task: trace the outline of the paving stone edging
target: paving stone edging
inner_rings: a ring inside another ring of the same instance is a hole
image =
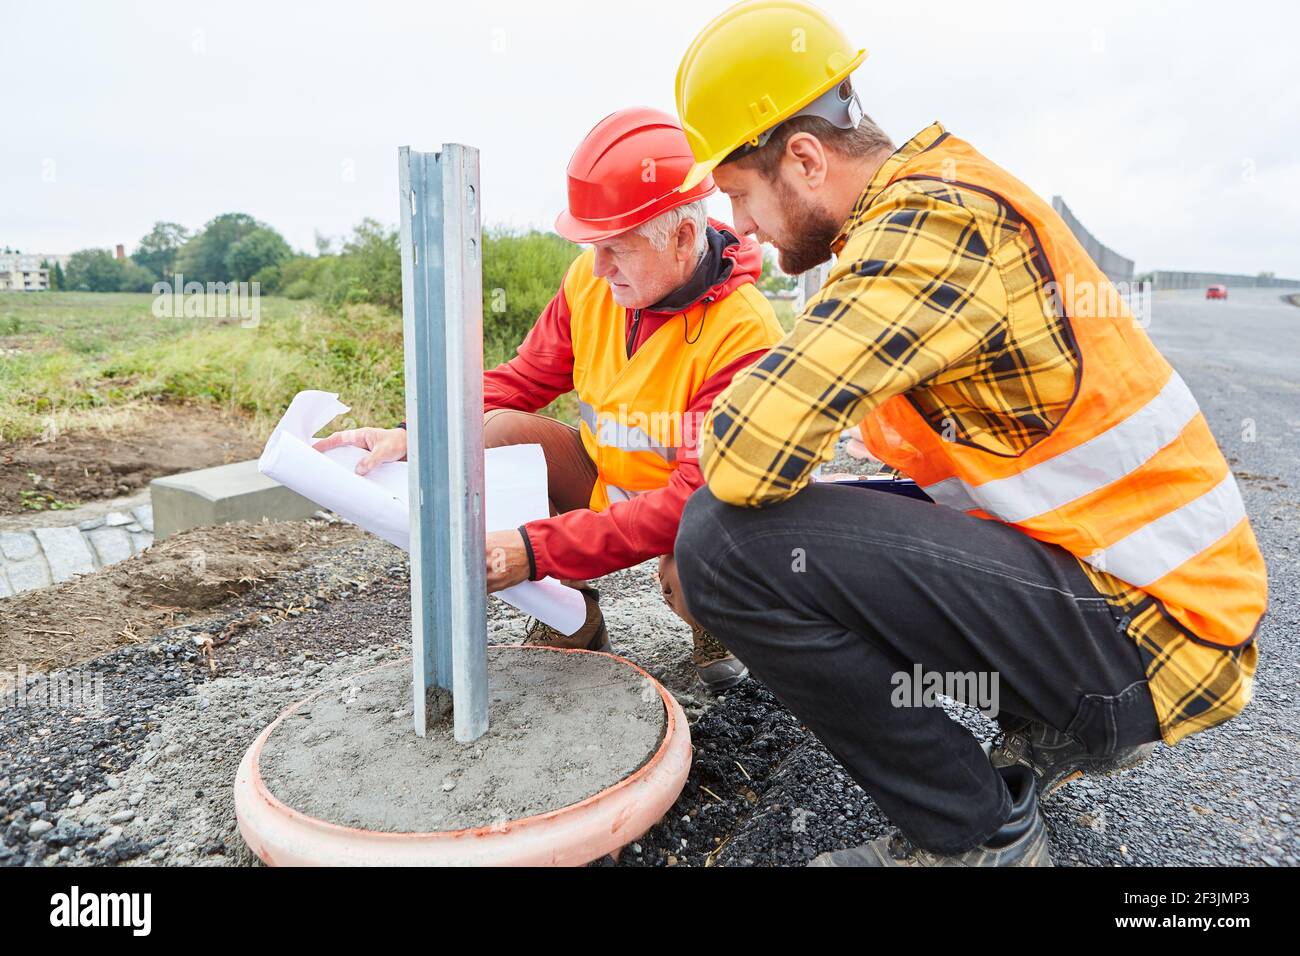
[[[76,525],[38,528],[27,530],[0,532],[0,598],[61,582],[132,557],[153,544],[153,517],[151,504],[143,504],[126,511],[115,511],[85,520]]]

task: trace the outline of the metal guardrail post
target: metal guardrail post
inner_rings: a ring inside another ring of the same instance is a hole
[[[411,515],[410,542],[414,720],[416,735],[425,736],[428,727],[427,690],[436,685],[452,692],[455,739],[467,743],[484,734],[488,723],[482,399],[482,288],[478,150],[460,144],[444,144],[441,153],[420,153],[403,146],[399,151],[404,349]]]

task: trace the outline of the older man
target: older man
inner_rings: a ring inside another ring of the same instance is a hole
[[[1158,351],[1058,215],[1026,186],[936,122],[897,149],[862,110],[848,78],[865,56],[820,10],[798,0],[758,0],[733,7],[704,28],[681,63],[677,79],[679,113],[699,161],[683,188],[711,173],[731,199],[737,228],[772,240],[784,270],[797,273],[837,255],[827,280],[782,342],[718,396],[701,445],[707,484],[687,507],[677,544],[687,604],[826,745],[900,829],[891,836],[821,856],[818,864],[886,866],[1049,865],[1048,840],[1037,800],[1074,776],[1134,766],[1162,739],[1168,744],[1232,718],[1249,703],[1257,656],[1254,638],[1266,605],[1266,571],[1232,474],[1191,392]],[[922,484],[935,503],[810,481],[844,429],[855,424],[873,455]],[[997,693],[977,703],[1004,724],[1005,740],[991,755],[911,683],[952,687],[965,675],[988,677]]]
[[[722,389],[782,335],[769,303],[754,287],[763,267],[759,245],[706,218],[704,201],[716,188],[708,176],[684,192],[678,189],[694,161],[682,130],[671,115],[637,107],[605,117],[584,139],[568,166],[568,209],[557,218],[556,230],[571,241],[592,245],[571,264],[560,287],[511,360],[484,374],[486,447],[538,442],[547,460],[552,516],[487,536],[488,586],[490,591],[550,575],[582,590],[588,610],[584,626],[567,636],[535,621],[528,626],[528,643],[601,650],[611,647],[592,578],[657,557],[664,598],[693,628],[693,661],[701,680],[711,691],[732,687],[747,675],[745,667],[683,611],[672,550],[685,501],[702,482],[696,447],[700,421]],[[380,462],[405,458],[406,432],[402,428],[341,431],[316,444],[321,449],[354,443],[372,451],[357,466],[362,474]],[[581,421],[577,428],[535,413],[572,390],[577,392]]]

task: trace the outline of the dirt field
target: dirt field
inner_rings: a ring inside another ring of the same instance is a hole
[[[155,477],[252,458],[261,453],[262,442],[253,437],[243,420],[209,407],[185,405],[158,404],[146,413],[131,417],[129,425],[106,432],[83,431],[60,435],[48,441],[0,442],[0,515],[29,514],[61,503],[72,504],[127,495],[144,487]]]
[[[229,605],[251,589],[307,564],[327,550],[360,538],[363,532],[352,526],[310,522],[242,523],[184,531],[127,560],[63,584],[25,592],[6,600],[0,623],[0,671],[13,671],[22,663],[30,670],[58,668],[88,660],[113,648],[142,641],[169,627],[230,615]],[[262,615],[258,612],[228,620],[213,640],[217,647]],[[275,614],[280,617],[314,606],[321,597],[310,592],[292,596]]]

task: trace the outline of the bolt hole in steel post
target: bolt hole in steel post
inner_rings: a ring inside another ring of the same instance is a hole
[[[463,145],[445,144],[439,153],[420,153],[403,146],[399,151],[401,238],[405,379],[411,512],[410,539],[414,729],[424,737],[430,720],[429,693],[437,687],[452,693],[455,740],[469,743],[486,732],[488,724],[483,440],[482,429],[482,325],[478,150]]]

